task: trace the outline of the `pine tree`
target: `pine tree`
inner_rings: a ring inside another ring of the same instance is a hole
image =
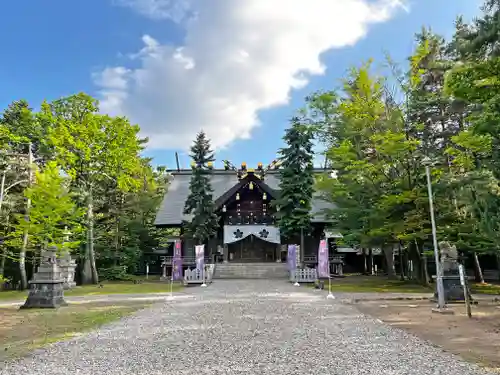
[[[210,182],[210,177],[212,166],[214,160],[214,154],[210,147],[210,141],[202,130],[197,136],[191,149],[192,167],[192,175],[190,183],[190,193],[186,201],[184,211],[184,215],[192,215],[191,220],[185,226],[187,234],[196,240],[198,244],[202,244],[217,233],[218,225],[218,217],[216,214],[212,195],[213,191]]]
[[[299,118],[293,118],[291,122],[291,127],[287,129],[283,138],[287,146],[279,150],[282,168],[280,171],[280,196],[276,203],[279,210],[278,224],[282,235],[289,240],[296,237],[300,234],[301,242],[301,262],[303,261],[304,243],[304,234],[308,232],[310,228],[312,201],[314,180],[313,173],[313,133],[309,128],[301,123]]]

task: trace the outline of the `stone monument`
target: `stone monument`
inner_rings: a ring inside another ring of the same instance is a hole
[[[61,273],[61,276],[63,280],[63,286],[65,290],[71,289],[76,286],[76,282],[74,281],[75,277],[76,262],[71,256],[69,252],[67,252],[57,259],[59,268]]]
[[[57,263],[57,248],[52,248],[42,251],[40,265],[36,273],[30,283],[30,289],[28,297],[25,303],[21,308],[56,308],[67,305],[64,299],[64,281],[62,277],[60,269]]]
[[[63,285],[65,290],[70,289],[76,286],[76,284],[74,280],[75,278],[76,261],[72,259],[69,250],[65,245],[69,242],[71,233],[65,225],[64,233],[63,250],[64,252],[62,256],[58,257],[57,262],[60,269],[62,278],[64,281]]]
[[[162,258],[161,256],[162,261],[161,265],[162,269],[162,275],[160,278],[161,281],[166,281],[170,279],[170,278],[167,277],[167,265],[168,265],[167,261],[167,257],[163,256]]]
[[[439,243],[441,255],[441,265],[443,273],[443,280],[444,298],[446,303],[452,302],[465,301],[463,286],[461,285],[458,264],[458,254],[456,246],[451,246],[449,242],[443,241]],[[434,297],[437,299],[437,289],[436,291]]]

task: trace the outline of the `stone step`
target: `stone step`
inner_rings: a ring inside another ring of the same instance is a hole
[[[214,279],[284,279],[288,277],[288,272],[286,263],[227,263],[223,264],[217,264]]]

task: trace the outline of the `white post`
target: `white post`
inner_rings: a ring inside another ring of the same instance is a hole
[[[206,274],[205,269],[206,271],[206,265],[204,265],[202,269],[202,276],[203,282],[201,286],[202,287],[207,287],[206,280]]]
[[[167,300],[173,300],[173,271],[170,279],[170,292],[168,298],[167,296]]]
[[[438,300],[438,309],[444,309],[445,307],[444,291],[441,265],[440,261],[438,245],[437,240],[437,234],[434,214],[433,201],[433,197],[431,181],[430,169],[429,164],[425,166],[426,171],[428,192],[429,206],[431,221],[432,235],[436,268],[436,277]]]
[[[295,281],[294,286],[300,286],[299,282],[298,281],[299,276],[298,276],[300,273],[299,269],[295,269],[294,272]]]
[[[469,298],[469,296],[467,278],[466,272],[464,267],[463,264],[459,264],[459,272],[460,280],[464,293],[464,300],[466,308],[466,312],[469,318],[473,317],[472,316],[471,311],[471,304]]]
[[[328,288],[329,291],[328,292],[327,299],[335,299],[335,296],[332,294],[331,289],[331,275],[328,276],[329,281]]]

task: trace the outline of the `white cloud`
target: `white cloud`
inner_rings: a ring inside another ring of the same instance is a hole
[[[143,36],[144,48],[130,57],[139,61],[140,68],[109,67],[93,76],[100,89],[102,112],[125,115],[142,127],[144,135],[150,136],[150,148],[187,148],[197,132],[202,129],[207,132],[215,147],[223,147],[235,140],[249,137],[253,128],[259,125],[258,111],[288,104],[291,90],[305,86],[310,75],[322,75],[326,69],[319,59],[323,52],[352,45],[365,35],[370,24],[387,21],[402,5],[399,0],[198,0],[188,1],[150,0],[116,0],[122,5],[126,5],[151,18],[181,20],[187,34],[182,46],[163,45],[151,36]],[[188,10],[194,16],[187,20],[184,16]],[[182,4],[176,7],[171,4]]]
[[[156,20],[169,19],[178,22],[184,20],[187,12],[190,8],[190,4],[188,0],[113,0],[114,4],[119,6],[128,7],[133,9],[142,15]]]

